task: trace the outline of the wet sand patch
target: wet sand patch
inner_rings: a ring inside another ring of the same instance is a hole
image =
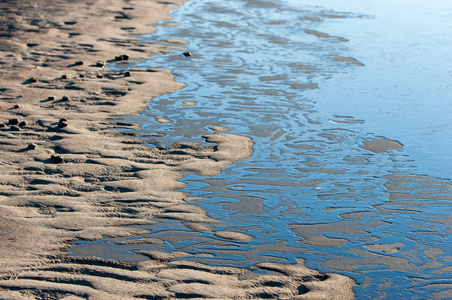
[[[397,150],[402,149],[403,145],[397,141],[385,139],[374,139],[366,142],[364,144],[361,148],[370,151],[374,153],[381,153],[385,152],[389,150]]]
[[[309,30],[307,29],[303,31],[306,32],[304,33],[315,36],[319,38],[323,38],[336,40],[340,42],[348,42],[348,40],[342,37],[340,37],[332,36],[327,33],[320,32],[313,30]]]
[[[226,127],[217,125],[213,125],[208,128],[212,129],[213,131],[222,132],[226,132],[231,130]]]
[[[196,104],[196,102],[194,101],[183,101],[183,104],[178,107],[184,107],[195,106]]]
[[[254,239],[252,236],[240,232],[228,231],[215,231],[214,234],[215,236],[220,237],[226,239],[234,240],[239,241],[250,241]]]
[[[401,250],[405,245],[401,243],[393,243],[391,244],[373,244],[365,245],[365,247],[373,251],[376,251],[384,253],[395,253]]]
[[[358,66],[364,66],[364,64],[363,64],[357,60],[351,57],[346,57],[334,56],[330,56],[330,58],[338,62],[341,62],[350,64]]]
[[[157,122],[164,123],[171,123],[173,122],[169,120],[164,116],[156,116],[154,117]]]

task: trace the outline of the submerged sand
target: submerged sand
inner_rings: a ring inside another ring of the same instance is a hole
[[[146,231],[123,226],[154,224],[157,217],[181,220],[192,230],[213,230],[209,225],[217,222],[196,206],[183,204],[189,201],[187,195],[177,191],[185,185],[179,181],[183,170],[206,176],[218,174],[224,168],[252,154],[253,142],[247,137],[236,135],[221,126],[211,127],[216,133],[205,133],[206,145],[183,142],[167,147],[149,147],[144,140],[152,137],[117,129],[138,129],[140,125],[118,121],[121,116],[138,114],[146,108],[146,102],[157,96],[182,88],[170,71],[153,69],[110,70],[102,65],[116,63],[116,57],[126,53],[130,60],[148,59],[150,54],[163,53],[168,50],[163,44],[148,44],[133,36],[152,33],[155,29],[147,25],[169,18],[168,11],[184,3],[178,0],[163,2],[148,0],[11,1],[0,2],[0,63],[2,67],[0,74],[0,134],[1,138],[0,181],[0,299],[129,299],[206,298],[228,299],[269,298],[310,299],[352,299],[354,281],[347,277],[335,274],[323,274],[305,267],[302,261],[297,265],[262,263],[255,267],[269,271],[268,275],[250,276],[250,270],[230,267],[212,267],[198,263],[172,260],[184,253],[144,253],[150,260],[134,264],[94,258],[71,258],[64,250],[72,241],[135,236],[143,235]],[[246,242],[249,236],[235,232],[217,231],[217,237]],[[134,239],[136,243],[156,243],[163,242]]]

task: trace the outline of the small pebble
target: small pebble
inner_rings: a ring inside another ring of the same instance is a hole
[[[32,83],[36,83],[37,81],[38,80],[34,77],[32,77],[28,80]]]
[[[66,119],[62,119],[58,122],[57,126],[61,128],[67,127],[68,125],[68,123]]]
[[[19,123],[18,119],[14,118],[15,119],[9,119],[9,123],[13,125],[15,125],[19,124]]]
[[[16,109],[20,108],[20,105],[16,105],[12,108]]]
[[[99,74],[95,77],[99,78],[103,78],[103,75]]]
[[[63,163],[64,161],[63,157],[60,155],[51,155],[51,159],[56,163]]]
[[[18,124],[19,127],[23,127],[27,126],[27,122],[25,121],[23,121]]]
[[[192,54],[188,51],[181,54],[186,57],[192,56],[190,55]]]
[[[61,77],[61,79],[67,79],[67,75],[63,74]]]
[[[100,60],[96,62],[96,66],[99,67],[104,67],[105,66],[105,62],[101,60]]]
[[[28,145],[28,149],[33,150],[37,148],[37,144],[36,143],[32,143]]]
[[[54,96],[50,96],[49,95],[48,100],[52,100],[51,101],[56,99],[56,97]]]
[[[129,59],[131,57],[127,54],[121,54],[123,55],[119,55],[115,57],[115,60],[118,61],[124,61]]]
[[[79,65],[77,66],[82,65],[85,63],[82,61],[82,60],[81,61],[77,61],[76,60],[75,65]]]
[[[62,99],[64,101],[70,101],[70,97],[68,96],[63,96]]]
[[[5,128],[7,125],[3,123],[0,123],[0,128]]]
[[[20,127],[16,126],[17,125],[12,125],[10,129],[13,131],[21,131]]]
[[[131,75],[132,74],[128,71],[127,70],[124,74],[125,77],[130,77]]]
[[[78,76],[81,78],[85,78],[85,75],[81,74]]]

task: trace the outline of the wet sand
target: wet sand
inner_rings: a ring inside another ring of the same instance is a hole
[[[64,250],[74,241],[139,236],[147,231],[125,226],[154,224],[160,218],[183,220],[193,230],[213,230],[209,225],[217,222],[196,206],[181,205],[194,199],[178,191],[185,185],[179,181],[182,172],[190,171],[206,177],[218,174],[224,168],[252,154],[253,143],[249,138],[233,134],[225,128],[205,135],[207,146],[184,142],[167,147],[148,147],[143,139],[151,139],[153,134],[145,136],[117,129],[138,129],[139,125],[120,121],[120,116],[140,114],[152,98],[182,88],[170,71],[153,69],[110,70],[104,67],[120,60],[126,64],[128,60],[147,59],[150,54],[166,53],[166,46],[159,44],[146,44],[134,36],[151,33],[155,30],[147,25],[169,18],[167,12],[176,7],[167,4],[183,5],[182,1],[165,2],[137,0],[86,0],[72,2],[52,0],[48,1],[2,1],[0,36],[1,91],[0,114],[1,155],[0,166],[0,299],[118,299],[213,298],[222,299],[241,298],[342,299],[353,298],[354,281],[347,277],[335,274],[322,274],[304,267],[303,260],[297,266],[261,262],[256,268],[269,271],[268,275],[254,276],[247,269],[228,267],[213,267],[193,262],[171,261],[181,253],[141,253],[151,259],[138,263],[127,263],[96,258],[70,258]],[[215,232],[218,237],[246,242],[248,236],[234,232]],[[163,241],[134,240],[133,243],[159,243]]]

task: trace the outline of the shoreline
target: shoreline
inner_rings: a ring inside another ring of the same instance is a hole
[[[147,231],[123,227],[129,225],[153,224],[152,218],[156,216],[184,221],[193,230],[212,230],[202,224],[216,223],[203,210],[195,206],[181,204],[187,203],[186,194],[177,191],[185,185],[178,181],[181,171],[191,171],[203,176],[211,176],[237,161],[252,155],[253,142],[249,138],[219,131],[205,136],[207,147],[191,143],[177,143],[169,147],[148,148],[137,133],[119,132],[118,128],[138,129],[140,125],[111,120],[128,115],[135,115],[147,108],[147,102],[156,97],[183,87],[170,71],[153,69],[109,70],[102,65],[116,62],[116,56],[126,54],[133,60],[165,52],[165,46],[145,43],[133,36],[155,32],[148,24],[169,18],[170,4],[144,0],[122,1],[88,0],[71,3],[55,0],[30,4],[25,1],[5,2],[0,6],[3,10],[1,34],[1,120],[2,154],[0,183],[2,187],[0,198],[0,238],[7,242],[0,244],[0,297],[7,299],[39,299],[49,297],[61,299],[77,299],[81,297],[131,299],[155,297],[161,299],[194,296],[220,298],[257,298],[267,296],[287,297],[292,299],[353,298],[353,279],[337,274],[323,275],[302,265],[286,265],[263,263],[256,265],[263,270],[271,270],[270,274],[240,280],[249,270],[230,267],[214,267],[183,261],[170,261],[179,254],[153,253],[150,260],[136,264],[130,264],[92,258],[81,259],[68,257],[64,250],[71,241],[140,236]],[[218,233],[221,237],[241,239],[230,232]],[[183,1],[170,2],[180,6]]]

